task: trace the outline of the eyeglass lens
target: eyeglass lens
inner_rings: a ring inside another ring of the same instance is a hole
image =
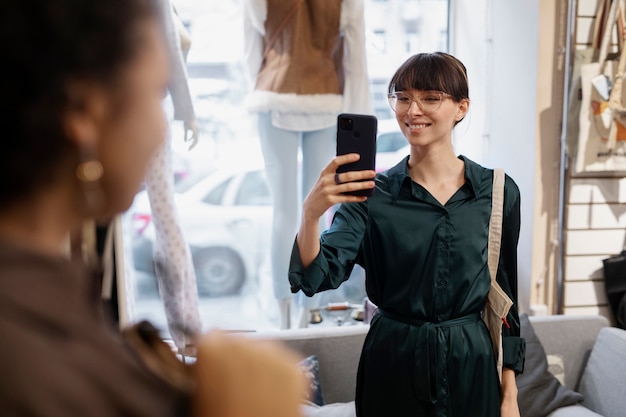
[[[443,98],[443,92],[432,91],[428,92],[413,96],[400,92],[389,94],[389,102],[392,109],[398,113],[404,113],[408,111],[413,101],[416,102],[423,112],[428,113],[432,113],[436,111],[440,108]]]

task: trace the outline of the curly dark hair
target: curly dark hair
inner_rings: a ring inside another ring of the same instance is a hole
[[[78,151],[66,136],[62,123],[63,112],[72,104],[69,89],[70,83],[77,80],[97,83],[108,86],[114,86],[122,69],[135,55],[141,44],[139,26],[145,19],[158,18],[159,11],[153,0],[20,0],[1,2],[0,10],[0,59],[3,75],[0,79],[0,111],[2,144],[0,154],[0,208],[6,207],[49,183],[60,166]]]

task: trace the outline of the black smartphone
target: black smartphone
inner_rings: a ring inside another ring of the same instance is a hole
[[[352,171],[369,170],[375,170],[376,143],[377,131],[377,120],[375,116],[369,115],[341,113],[337,119],[337,128],[336,151],[337,156],[352,153],[357,153],[361,156],[358,161],[346,164],[341,166],[337,169],[337,173]],[[361,196],[370,196],[374,193],[372,189],[349,192],[345,194]]]

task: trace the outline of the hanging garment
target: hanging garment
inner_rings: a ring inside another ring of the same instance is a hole
[[[189,342],[186,338],[187,332],[196,333],[200,332],[202,328],[198,304],[198,295],[195,271],[189,247],[186,241],[179,223],[174,198],[174,188],[171,164],[171,136],[168,132],[168,138],[150,165],[146,179],[146,185],[152,211],[152,217],[156,234],[154,253],[155,269],[160,293],[163,301],[169,329],[173,340],[179,348],[184,348]]]
[[[167,133],[165,143],[150,164],[146,178],[146,186],[152,212],[156,236],[154,252],[155,270],[171,336],[177,346],[182,349],[188,344],[187,334],[200,332],[202,328],[199,310],[196,277],[190,250],[180,226],[175,205],[171,147],[172,136],[170,127]],[[180,32],[174,22],[174,13],[170,0],[160,0],[160,4],[172,63],[172,76],[168,87],[174,110],[173,119],[188,121],[196,120],[188,84],[186,68],[180,42]]]

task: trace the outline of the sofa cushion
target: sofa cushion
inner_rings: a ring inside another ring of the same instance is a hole
[[[547,358],[548,370],[563,386],[565,383],[565,373],[564,366],[565,368],[563,357],[562,355],[551,355],[547,354],[546,356]]]
[[[319,371],[324,400],[326,404],[341,402],[349,402],[355,399],[355,391],[356,377],[361,350],[369,328],[365,325],[353,325],[351,326],[340,326],[268,331],[246,334],[249,338],[280,341],[299,353],[304,357],[315,355],[320,363]]]
[[[609,325],[607,318],[599,315],[581,316],[551,315],[553,316],[530,316],[529,318],[534,330],[540,341],[547,355],[557,355],[563,358],[564,385],[573,390],[578,391],[580,379],[589,356],[600,330]]]
[[[524,372],[516,378],[518,389],[518,400],[521,417],[544,417],[558,408],[576,404],[582,401],[583,397],[580,393],[575,392],[560,384],[556,377],[549,372],[546,354],[526,314],[520,314],[521,336],[526,340],[526,355]]]
[[[303,406],[302,410],[305,417],[356,417],[355,404],[353,400],[352,402],[342,403],[335,403],[326,405],[321,407],[310,404],[304,405]]]
[[[559,408],[547,416],[549,417],[602,417],[601,415],[596,413],[581,405],[575,405]]]
[[[323,394],[319,378],[319,363],[317,358],[315,355],[311,355],[299,362],[299,365],[303,372],[308,382],[310,391],[308,400],[317,406],[324,406],[324,401]]]
[[[626,412],[626,382],[624,377],[626,373],[626,330],[608,327],[601,330],[593,348],[582,377],[579,390],[585,396],[584,405],[594,411],[606,417],[623,417]]]

